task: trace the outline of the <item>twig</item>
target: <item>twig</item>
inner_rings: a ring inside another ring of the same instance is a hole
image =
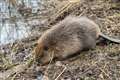
[[[109,74],[107,74],[102,68],[99,68],[109,79],[110,80],[112,79],[110,78]]]
[[[55,80],[59,80],[58,79],[65,71],[67,69],[66,66],[65,66],[62,72],[57,76]]]
[[[15,77],[19,74],[17,73],[14,75],[13,76],[11,80],[15,80]]]
[[[47,74],[47,72],[52,61],[54,57],[54,52],[52,52],[52,55],[49,63],[45,71],[45,74]]]

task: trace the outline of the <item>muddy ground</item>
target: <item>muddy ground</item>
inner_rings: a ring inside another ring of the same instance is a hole
[[[19,73],[15,73],[4,79],[9,80],[42,80],[43,76],[45,78],[47,78],[43,80],[120,80],[120,44],[111,43],[107,43],[107,44],[108,45],[104,44],[97,45],[95,49],[93,50],[85,51],[73,57],[63,61],[56,61],[48,65],[44,66],[40,66],[33,63],[25,70]],[[43,24],[44,27],[39,26],[35,31],[38,30],[38,32],[42,34],[42,33],[53,25],[54,25],[65,17],[71,14],[71,15],[82,16],[86,16],[94,20],[99,25],[100,25],[101,30],[103,33],[116,38],[120,38],[120,2],[113,2],[110,0],[81,0],[80,2],[70,3],[66,1],[65,2],[62,0],[57,1],[59,2],[54,3],[54,7],[48,15],[50,17],[48,17],[45,25]],[[39,37],[40,36],[34,36],[27,39],[17,42],[3,46],[1,46],[0,61],[0,69],[1,75],[6,77],[7,73],[11,73],[7,71],[10,70],[14,67],[19,64],[22,64],[28,61],[34,47],[34,44]],[[18,70],[21,68],[17,68]],[[7,72],[6,74],[4,73]]]

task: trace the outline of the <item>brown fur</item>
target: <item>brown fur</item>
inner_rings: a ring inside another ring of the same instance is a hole
[[[96,23],[89,19],[85,17],[77,17],[73,16],[69,16],[67,17],[63,20],[54,26],[50,29],[45,32],[40,38],[38,41],[38,44],[35,49],[35,59],[37,59],[40,63],[44,64],[49,62],[53,55],[53,58],[63,59],[78,52],[79,51],[85,50],[86,49],[90,49],[94,48],[96,44],[96,40],[98,37],[100,33],[100,31],[99,27]]]

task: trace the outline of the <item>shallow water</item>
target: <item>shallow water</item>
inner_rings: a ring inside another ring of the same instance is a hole
[[[0,23],[0,44],[4,44],[12,42],[18,39],[21,39],[27,37],[29,33],[27,32],[29,32],[29,28],[25,27],[25,23],[24,23],[20,21],[16,22],[16,24],[12,23],[10,23],[6,21],[4,24]]]
[[[0,0],[0,45],[2,44],[6,44],[11,42],[15,42],[13,41],[18,40],[29,36],[30,35],[29,26],[27,26],[26,22],[25,24],[23,20],[19,19],[16,21],[16,20],[13,22],[11,22],[10,17],[16,16],[21,18],[21,16],[12,5],[10,5],[6,2],[4,0]],[[24,0],[26,7],[31,7],[33,10],[32,11],[34,14],[36,10],[35,9],[39,8],[37,1],[38,2],[37,0]],[[20,2],[20,5],[22,0],[19,0],[18,3],[19,4]],[[9,10],[8,7],[8,6],[10,6]],[[42,0],[38,0],[40,1]]]

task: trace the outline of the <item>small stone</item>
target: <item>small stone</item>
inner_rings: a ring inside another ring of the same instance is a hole
[[[43,76],[43,79],[41,80],[48,80],[50,79],[46,76]]]
[[[62,61],[58,61],[54,64],[59,67],[59,66],[63,66],[64,65],[60,62]]]

